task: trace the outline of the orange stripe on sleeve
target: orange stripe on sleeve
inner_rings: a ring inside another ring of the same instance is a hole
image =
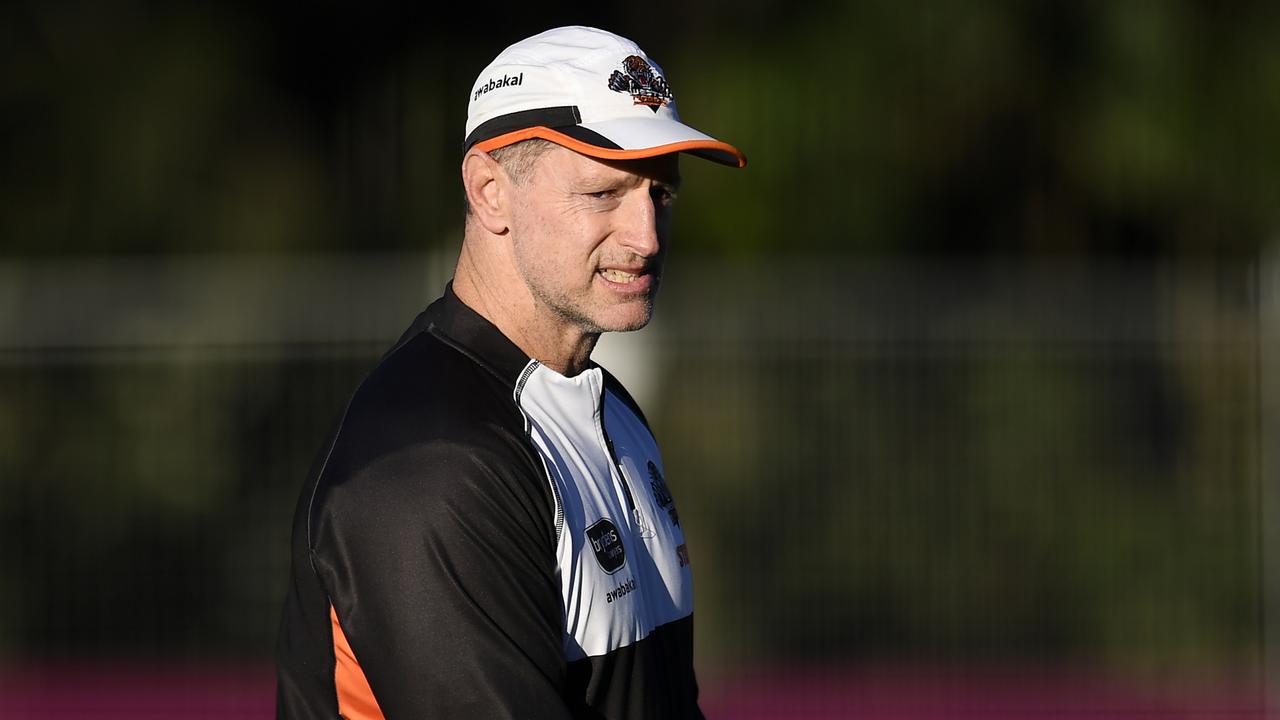
[[[348,720],[385,720],[382,711],[340,625],[336,611],[331,604],[330,612],[336,663],[335,668],[335,682],[340,716]]]

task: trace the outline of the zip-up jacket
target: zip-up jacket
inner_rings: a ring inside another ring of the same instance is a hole
[[[493,325],[462,303],[449,287],[415,322],[359,387],[313,468],[299,499],[292,532],[292,571],[278,643],[278,715],[283,718],[700,718],[692,659],[692,592],[688,553],[656,443],[640,410],[615,378],[595,364],[574,377],[564,376],[527,357]]]

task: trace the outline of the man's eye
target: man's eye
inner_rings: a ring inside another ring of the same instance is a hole
[[[607,199],[614,196],[614,190],[603,190],[599,191],[584,193],[588,196],[595,199]]]
[[[651,191],[651,196],[655,204],[663,207],[670,206],[676,198],[676,193],[669,188],[654,186]]]

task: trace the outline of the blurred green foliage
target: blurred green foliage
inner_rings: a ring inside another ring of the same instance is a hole
[[[686,163],[691,182],[682,207],[681,243],[733,255],[768,253],[777,249],[835,252],[1248,252],[1275,235],[1280,150],[1280,12],[1273,3],[1022,3],[999,1],[905,5],[879,0],[859,3],[777,4],[647,4],[641,9],[510,13],[505,26],[469,32],[464,9],[415,10],[401,5],[242,6],[201,3],[161,8],[145,3],[21,3],[7,8],[0,89],[6,120],[6,164],[0,171],[0,234],[9,253],[449,247],[459,223],[456,169],[467,87],[496,48],[558,21],[596,21],[635,37],[666,65],[686,119],[742,146],[752,160],[746,174]]]

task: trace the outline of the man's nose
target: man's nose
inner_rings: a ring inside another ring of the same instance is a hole
[[[622,221],[624,225],[620,233],[623,245],[638,255],[646,257],[657,255],[661,248],[662,239],[659,232],[659,212],[649,188],[642,187],[631,193],[625,200],[625,212]]]

